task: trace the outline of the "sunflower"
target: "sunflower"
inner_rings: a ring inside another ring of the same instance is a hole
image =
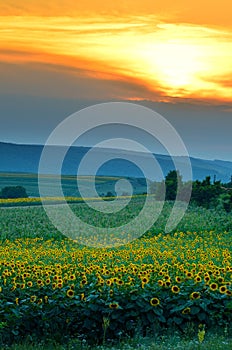
[[[171,291],[176,294],[178,294],[180,292],[180,288],[178,286],[174,285],[173,287],[172,285]]]
[[[165,287],[170,287],[171,285],[171,281],[167,280],[169,281],[164,282]]]
[[[218,289],[218,284],[216,283],[211,283],[210,286],[210,290],[214,291]]]
[[[32,281],[28,281],[27,284],[28,287],[32,287],[33,286],[33,282]]]
[[[67,291],[66,295],[70,298],[73,298],[74,296],[74,291],[71,289],[67,290]]]
[[[186,308],[182,310],[182,314],[189,314],[191,310],[189,307],[186,307]]]
[[[199,292],[193,292],[192,294],[191,292],[190,299],[196,300],[194,299],[199,299],[201,295]]]
[[[71,284],[69,288],[73,290],[75,289],[75,285],[73,284]]]
[[[198,283],[202,281],[202,279],[198,274],[194,279],[195,282]]]
[[[175,280],[177,283],[181,283],[181,278],[178,276],[176,276]]]
[[[119,280],[118,279],[116,283],[118,284],[116,285],[123,285],[125,283],[120,279]]]
[[[142,279],[142,283],[146,284],[147,282],[148,284],[149,280],[147,277],[143,277]]]
[[[220,276],[219,278],[218,276],[218,283],[223,283],[224,282],[224,278]]]
[[[12,291],[14,291],[16,289],[16,285],[14,285],[9,289]],[[2,287],[1,286],[1,288],[2,288]],[[2,290],[1,289],[1,291],[2,291]]]
[[[36,301],[37,297],[34,295],[33,294],[30,298],[30,302],[34,303]]]
[[[186,272],[186,277],[190,279],[190,278],[194,277],[193,276],[192,272],[188,272],[190,271]]]
[[[119,304],[116,302],[112,302],[114,303],[110,303],[109,306],[110,309],[118,309],[119,308]]]
[[[153,306],[158,306],[160,304],[160,300],[157,298],[155,297],[150,300],[150,305]]]
[[[225,292],[226,294],[227,288],[225,285],[221,286],[219,289],[220,293],[224,294]]]
[[[226,295],[228,296],[232,296],[232,292],[230,290],[226,290]]]
[[[210,280],[210,276],[206,275],[204,278],[204,282],[209,282]]]
[[[163,286],[164,284],[165,283],[161,280],[158,280],[158,282],[159,286]]]

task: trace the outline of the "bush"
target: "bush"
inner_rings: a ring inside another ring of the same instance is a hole
[[[4,199],[17,198],[27,198],[28,196],[24,187],[20,186],[7,186],[2,189],[0,193],[0,198]]]

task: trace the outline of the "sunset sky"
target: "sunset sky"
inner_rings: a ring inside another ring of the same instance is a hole
[[[232,161],[232,29],[232,2],[228,0],[197,0],[193,1],[181,0],[124,0],[116,2],[97,0],[58,0],[54,1],[22,0],[18,1],[0,0],[0,141],[27,143],[43,143],[56,125],[71,113],[82,107],[103,101],[133,101],[152,108],[159,112],[170,121],[182,137],[190,154],[197,157],[226,159]]]

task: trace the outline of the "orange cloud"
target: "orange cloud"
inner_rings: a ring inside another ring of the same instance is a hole
[[[232,70],[232,31],[228,28],[218,28],[194,24],[172,23],[153,15],[141,16],[124,15],[120,17],[105,15],[84,15],[68,17],[58,17],[24,16],[1,16],[0,21],[0,61],[17,64],[41,63],[58,72],[66,71],[67,76],[71,74],[77,77],[87,77],[94,79],[124,82],[124,86],[133,84],[140,87],[144,86],[144,91],[141,95],[151,99],[164,98],[168,99],[177,98],[194,98],[213,99],[232,101],[232,89],[229,77]],[[31,1],[31,7],[35,12],[41,10],[41,4]],[[23,1],[19,7],[23,12],[27,11]],[[5,6],[10,13],[10,1],[6,1]],[[65,2],[60,1],[60,7],[64,6]],[[129,98],[140,98],[137,94]],[[118,91],[118,97],[122,98],[122,94]],[[134,10],[139,7],[136,1]],[[151,6],[151,2],[147,0],[147,5]],[[125,11],[129,9],[125,5]]]
[[[205,25],[226,26],[232,27],[231,17],[232,9],[232,4],[230,0],[197,0],[193,1],[179,0],[155,0],[125,0],[116,2],[100,0],[53,0],[49,1],[45,0],[21,0],[16,2],[15,0],[4,0],[0,5],[0,14],[5,16],[10,15],[23,16],[27,15],[44,16],[74,16],[74,17],[91,14],[120,16],[129,15],[155,15],[161,18],[169,19],[172,23],[188,23]]]

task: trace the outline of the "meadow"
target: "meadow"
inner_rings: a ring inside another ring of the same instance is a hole
[[[209,210],[191,206],[173,233],[164,234],[164,227],[173,204],[167,202],[159,218],[152,228],[141,238],[116,248],[96,248],[84,246],[65,237],[55,229],[48,219],[42,207],[29,207],[1,208],[0,215],[1,250],[0,255],[0,344],[18,343],[26,339],[32,341],[54,341],[61,344],[76,341],[90,346],[140,337],[163,337],[171,330],[183,334],[190,334],[199,346],[209,332],[214,328],[231,338],[232,291],[231,284],[232,269],[231,262],[232,215],[223,211]],[[134,198],[131,204],[118,215],[114,216],[105,213],[102,217],[94,216],[86,204],[70,204],[73,211],[83,219],[88,221],[91,216],[92,223],[105,226],[109,223],[119,225],[137,215],[143,204],[143,198]]]

